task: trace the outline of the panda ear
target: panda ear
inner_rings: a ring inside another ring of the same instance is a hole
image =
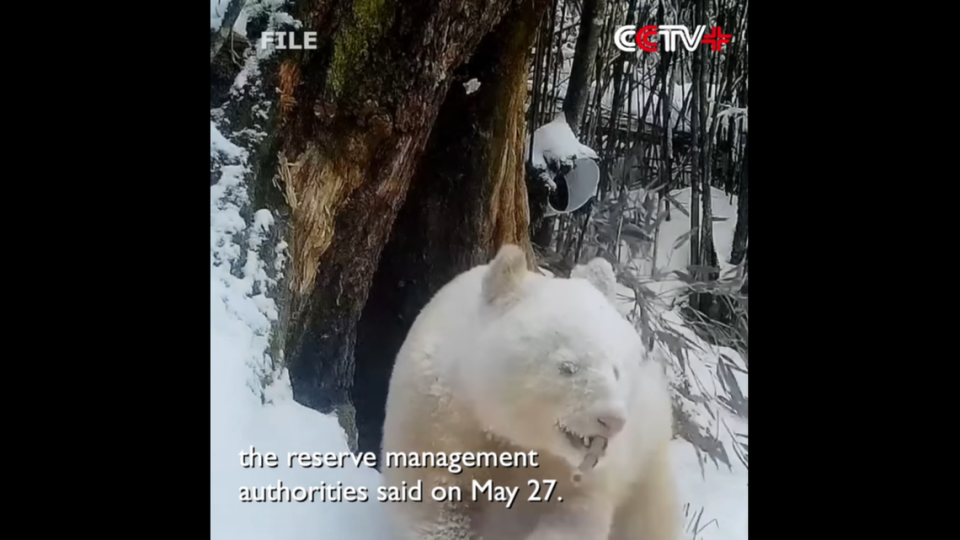
[[[520,247],[512,244],[504,244],[490,264],[483,279],[482,288],[483,299],[486,303],[492,305],[503,305],[508,303],[519,294],[520,288],[528,274],[526,255]]]
[[[616,277],[611,263],[603,258],[597,257],[583,265],[577,265],[571,272],[570,277],[584,279],[606,296],[611,302],[616,303]]]

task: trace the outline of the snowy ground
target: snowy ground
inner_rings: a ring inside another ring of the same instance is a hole
[[[288,468],[285,461],[288,452],[347,452],[346,437],[336,420],[294,403],[286,372],[274,370],[266,351],[271,320],[276,318],[276,307],[270,298],[273,284],[258,253],[273,219],[267,210],[251,211],[242,179],[247,172],[245,152],[222,134],[211,113],[211,153],[223,176],[211,189],[211,532],[212,540],[292,540],[324,538],[340,540],[388,540],[376,494],[381,478],[375,470],[351,465],[341,469]],[[732,451],[728,451],[732,468],[705,460],[688,442],[676,440],[674,457],[682,498],[687,505],[687,540],[747,540],[747,471]],[[686,361],[687,372],[674,375],[695,381],[691,392],[700,398],[687,411],[703,426],[707,426],[728,447],[733,445],[731,433],[747,433],[747,422],[716,405],[717,397],[723,394],[718,381],[718,366],[722,355],[732,364],[743,364],[736,351],[708,346],[681,323],[669,300],[674,284],[660,280],[647,286],[665,299],[658,313],[661,323],[686,336],[696,347]],[[240,488],[277,486],[279,481],[285,487],[364,486],[370,491],[367,502],[239,502]],[[684,267],[686,250],[665,250],[686,232],[689,221],[679,212],[661,227],[657,267],[666,270]],[[734,203],[714,192],[714,215],[730,218],[713,225],[719,257],[727,260],[736,216]],[[261,453],[273,452],[281,459],[277,468],[242,468],[239,453],[252,447]],[[211,0],[211,28],[216,27],[226,0]],[[737,381],[744,396],[747,392],[747,375],[738,373]],[[282,264],[285,245],[267,246],[276,251]],[[690,196],[681,191],[674,194],[682,203]],[[258,4],[282,4],[281,0],[267,0]]]
[[[676,292],[683,287],[684,283],[669,273],[675,270],[685,270],[689,262],[689,217],[673,207],[670,221],[664,221],[660,224],[656,252],[656,268],[651,267],[650,259],[641,257],[631,252],[627,242],[623,243],[620,258],[620,262],[635,269],[638,275],[649,276],[656,273],[656,278],[647,283],[647,288],[657,294],[665,307],[671,307],[674,303]],[[722,278],[732,277],[736,269],[728,263],[732,247],[737,215],[736,197],[729,197],[720,189],[712,188],[713,238]],[[672,200],[681,205],[689,214],[690,200],[690,188],[671,191]],[[643,196],[643,190],[639,189],[630,194],[631,206],[639,206]]]
[[[649,306],[654,326],[681,334],[690,346],[684,350],[684,362],[678,362],[676,353],[658,346],[655,351],[670,359],[668,372],[674,382],[687,381],[692,399],[680,399],[683,410],[708,433],[716,436],[726,450],[731,465],[717,464],[697,451],[693,445],[681,439],[674,440],[675,466],[684,500],[688,538],[711,540],[745,540],[747,536],[747,468],[736,454],[737,438],[734,434],[748,435],[748,422],[720,403],[722,398],[730,398],[730,384],[720,384],[720,363],[731,366],[730,372],[744,397],[748,397],[748,381],[746,364],[737,352],[730,348],[710,345],[688,328],[676,311],[677,295],[683,284],[668,273],[674,270],[685,270],[689,262],[689,244],[681,240],[690,233],[689,218],[674,208],[671,220],[660,223],[655,269],[648,258],[631,257],[627,244],[623,245],[621,261],[634,269],[637,276],[658,276],[644,281],[645,286],[656,298]],[[721,277],[731,275],[734,269],[729,263],[737,212],[736,198],[730,198],[722,190],[712,189],[712,199],[714,243],[721,269]],[[622,286],[619,291],[623,301],[622,312],[636,314],[633,291]],[[690,188],[671,192],[672,198],[689,212]],[[642,191],[638,191],[631,196],[640,198]]]
[[[381,540],[388,538],[382,529],[376,502],[240,503],[239,488],[283,485],[290,488],[334,485],[377,488],[380,474],[369,468],[318,469],[288,468],[284,459],[288,452],[348,452],[346,439],[336,420],[295,404],[285,372],[275,372],[265,352],[270,320],[276,317],[274,302],[261,292],[271,290],[264,266],[254,250],[273,221],[266,210],[255,213],[251,224],[246,222],[239,211],[248,202],[241,179],[245,156],[242,150],[226,140],[211,122],[211,151],[230,163],[220,167],[224,176],[211,190],[211,538],[219,540],[289,540],[327,538],[350,540]],[[262,453],[273,452],[282,460],[277,468],[242,468],[239,453],[252,447]],[[230,274],[231,265],[240,266],[239,277]],[[273,379],[264,389],[263,381]]]

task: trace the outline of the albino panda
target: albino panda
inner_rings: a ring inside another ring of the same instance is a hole
[[[610,264],[600,258],[576,269],[570,279],[545,277],[527,270],[525,255],[517,246],[505,245],[490,264],[474,267],[443,287],[420,313],[399,352],[393,369],[386,408],[382,459],[390,453],[537,452],[539,468],[466,468],[456,475],[445,468],[382,467],[385,486],[413,486],[422,481],[422,502],[387,502],[398,540],[677,540],[680,522],[668,451],[672,428],[671,406],[660,365],[646,358],[641,338],[613,304],[615,279]],[[493,485],[517,490],[512,508],[475,489],[491,479]],[[434,486],[460,486],[462,501],[435,502],[429,494]],[[545,497],[550,485],[543,480],[557,480],[549,501],[534,502]]]

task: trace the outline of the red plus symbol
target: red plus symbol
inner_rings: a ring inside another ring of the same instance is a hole
[[[721,27],[712,27],[710,34],[705,35],[702,39],[702,43],[711,44],[711,50],[716,52],[721,51],[723,44],[730,43],[732,36],[731,34],[723,34]]]

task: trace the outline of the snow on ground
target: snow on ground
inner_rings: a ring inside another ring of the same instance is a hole
[[[248,201],[241,182],[245,153],[228,141],[211,122],[211,153],[232,157],[237,163],[222,166],[223,177],[211,190],[211,540],[312,540],[320,537],[347,540],[382,540],[387,538],[374,493],[380,484],[379,474],[371,468],[350,466],[340,469],[287,468],[285,458],[288,452],[348,452],[346,438],[336,419],[295,404],[286,372],[274,370],[266,351],[270,320],[276,317],[275,305],[263,293],[270,284],[256,250],[272,220],[265,210],[258,211],[249,225],[241,215],[241,207]],[[338,486],[366,487],[374,494],[369,502],[240,502],[240,487],[279,486],[278,481],[288,488]],[[278,468],[242,468],[239,453],[253,448],[262,453],[273,452],[282,460]],[[231,274],[230,266],[238,266],[241,277]],[[263,381],[272,378],[274,382],[263,389]]]
[[[681,242],[690,230],[690,218],[674,208],[669,222],[664,220],[660,225],[655,272],[648,260],[631,253],[624,242],[621,260],[640,277],[644,287],[653,297],[648,303],[650,323],[655,330],[671,335],[681,335],[686,347],[670,347],[659,341],[653,351],[668,367],[668,376],[675,385],[686,386],[690,398],[680,398],[681,409],[708,434],[717,438],[725,450],[731,465],[715,462],[698,452],[692,444],[680,439],[674,441],[674,457],[682,498],[688,505],[685,521],[689,538],[709,540],[745,540],[747,536],[747,468],[738,457],[738,442],[748,435],[748,422],[720,402],[731,397],[730,385],[721,384],[721,365],[727,366],[742,396],[748,398],[747,365],[738,352],[728,347],[714,346],[702,339],[686,325],[677,310],[678,293],[684,284],[668,274],[674,270],[685,270],[689,262],[689,242]],[[730,198],[722,190],[712,189],[712,209],[714,217],[722,219],[713,223],[714,241],[722,275],[732,269],[729,260],[736,221],[736,198]],[[633,291],[620,285],[621,312],[638,320]],[[684,188],[670,193],[689,213],[690,188]],[[639,190],[630,196],[639,200],[643,190]],[[683,362],[677,360],[682,354]]]
[[[371,469],[349,465],[342,469],[288,468],[284,461],[288,452],[349,452],[346,440],[336,419],[305,408],[293,401],[288,380],[284,373],[266,390],[271,403],[263,405],[244,383],[247,374],[242,360],[250,352],[243,349],[251,342],[250,328],[228,311],[222,299],[214,295],[211,299],[211,513],[211,540],[292,540],[326,538],[349,540],[382,540],[387,537],[377,506],[375,491],[380,484],[379,474]],[[281,482],[288,488],[338,486],[367,487],[373,494],[368,502],[239,502],[239,487],[279,486]],[[282,462],[277,468],[241,468],[239,452],[252,448],[261,453],[274,452]]]
[[[677,439],[674,443],[674,466],[678,476],[679,491],[682,499],[685,503],[683,520],[687,534],[685,538],[696,540],[744,540],[748,539],[747,514],[748,487],[746,470],[736,466],[732,472],[723,467],[717,468],[710,462],[704,463],[697,455],[692,444]]]
[[[735,229],[737,214],[736,197],[730,197],[721,189],[711,188],[712,197],[711,202],[714,242],[721,270],[728,270],[731,266],[728,262],[732,249],[733,234]],[[669,222],[665,221],[660,224],[660,244],[664,249],[659,249],[657,267],[673,270],[685,268],[689,263],[689,244],[677,249],[672,248],[675,241],[690,230],[689,217],[674,209]],[[691,191],[688,187],[671,192],[672,198],[689,212]]]
[[[287,468],[285,461],[288,452],[349,452],[345,437],[336,419],[305,408],[293,401],[285,373],[268,388],[267,396],[271,403],[265,404],[243,384],[246,374],[242,360],[250,352],[243,349],[251,342],[250,327],[229,312],[221,298],[213,296],[211,300],[211,509],[211,540],[314,540],[319,537],[349,540],[382,540],[387,538],[374,493],[380,484],[379,475],[372,469],[349,465],[341,469]],[[256,487],[279,486],[281,482],[287,488],[337,486],[367,487],[373,493],[368,502],[239,502],[239,487]],[[281,462],[277,468],[241,468],[239,452],[252,448],[261,453],[274,452]]]
[[[657,239],[656,268],[657,280],[647,283],[648,289],[657,294],[665,305],[671,305],[674,300],[676,292],[683,288],[684,283],[678,279],[666,274],[675,270],[685,271],[689,263],[689,242],[690,218],[671,204],[671,221],[662,221]],[[737,216],[736,196],[730,197],[720,189],[712,188],[713,237],[722,278],[730,275],[734,268],[729,262]],[[649,260],[645,260],[632,253],[627,242],[623,242],[620,258],[621,263],[636,269],[640,275],[649,276],[654,272]],[[670,192],[673,199],[689,213],[691,189],[684,188]],[[630,206],[640,206],[645,192],[641,189],[629,193]]]

